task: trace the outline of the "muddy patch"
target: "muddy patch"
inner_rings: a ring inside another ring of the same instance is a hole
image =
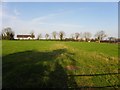
[[[70,70],[78,70],[80,68],[77,66],[69,65],[65,67],[67,68],[65,69]]]

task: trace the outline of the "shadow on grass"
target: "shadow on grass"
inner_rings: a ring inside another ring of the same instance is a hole
[[[68,88],[78,88],[76,81],[74,77],[77,76],[97,76],[96,74],[92,75],[67,75],[67,73],[65,69],[59,62],[58,57],[60,57],[61,54],[67,53],[67,57],[71,60],[73,66],[76,66],[77,61],[73,58],[71,56],[75,54],[71,53],[68,53],[66,49],[59,49],[48,52],[46,52],[30,51],[20,52],[8,55],[2,57],[3,60],[2,65],[3,68],[2,72],[3,80],[2,84],[3,88],[63,88],[61,89]],[[85,87],[80,86],[78,87],[81,88],[90,88],[86,86],[83,86]],[[100,87],[96,87],[94,88],[98,88]],[[95,87],[90,87],[93,88]]]
[[[37,88],[67,88],[68,86],[68,79],[67,74],[65,70],[59,63],[57,59],[59,56],[67,51],[66,49],[58,49],[50,52],[46,52],[30,51],[20,52],[4,56],[3,57],[3,64],[2,62],[3,70],[3,74],[2,72],[3,78],[3,88]]]

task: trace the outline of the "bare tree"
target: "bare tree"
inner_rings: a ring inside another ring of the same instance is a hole
[[[13,31],[12,32],[12,28],[8,27],[6,29],[5,27],[2,31],[1,35],[2,39],[13,40],[14,39],[14,35],[15,35]]]
[[[55,40],[57,36],[57,32],[55,31],[51,33],[53,34],[52,35]]]
[[[74,33],[73,35],[72,33],[70,36],[71,39],[74,39],[75,37]]]
[[[104,31],[98,31],[95,35],[95,37],[98,39],[99,43],[102,39],[103,41],[103,37],[104,38],[107,36]]]
[[[77,41],[80,35],[79,33],[75,33],[75,37]]]
[[[47,39],[49,38],[49,34],[46,33],[45,36],[46,40]]]
[[[78,34],[81,34],[79,36],[81,40],[83,39],[83,35],[82,32]]]
[[[30,34],[31,34],[31,37],[32,39],[35,38],[34,32],[32,30]]]
[[[38,40],[42,38],[42,34],[39,34],[37,38]]]
[[[115,43],[116,39],[115,37],[108,37],[109,41],[109,42],[114,41]]]
[[[60,31],[59,34],[60,40],[62,41],[65,35],[65,32],[64,31]]]
[[[83,36],[85,39],[85,41],[91,40],[90,39],[92,35],[90,32],[84,32]]]

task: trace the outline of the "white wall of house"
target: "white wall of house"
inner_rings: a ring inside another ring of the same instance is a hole
[[[31,40],[32,38],[31,37],[28,37],[28,38],[16,38],[21,40]],[[34,39],[34,38],[33,38]]]

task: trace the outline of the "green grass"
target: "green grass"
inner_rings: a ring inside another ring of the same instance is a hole
[[[118,84],[119,86],[118,74],[113,74],[114,73],[118,73],[118,46],[117,44],[97,43],[75,42],[70,42],[50,41],[2,41],[2,49],[3,49],[2,53],[3,59],[2,63],[3,71],[3,87],[10,87],[27,88],[34,87],[63,87],[67,88],[80,87],[99,87],[112,86],[117,87]],[[69,66],[77,67],[77,69],[68,69]],[[112,75],[108,74],[112,73]]]

